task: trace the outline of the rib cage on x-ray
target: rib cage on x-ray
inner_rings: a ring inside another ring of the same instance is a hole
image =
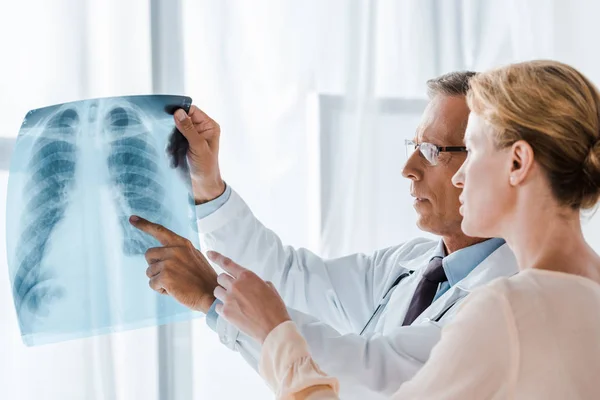
[[[143,215],[153,221],[163,224],[169,212],[162,206],[165,191],[158,179],[159,169],[156,163],[158,154],[146,124],[149,119],[131,105],[118,103],[102,109],[94,105],[79,112],[72,108],[58,112],[50,118],[35,146],[35,153],[30,166],[32,177],[24,191],[32,197],[27,207],[28,228],[23,232],[21,241],[22,263],[15,278],[14,293],[19,305],[25,303],[32,313],[39,312],[45,298],[60,295],[61,288],[44,285],[46,280],[39,268],[46,244],[54,227],[61,219],[67,206],[69,192],[74,184],[77,154],[77,142],[83,145],[85,141],[97,136],[101,142],[106,142],[106,163],[115,191],[115,200],[119,215],[119,223],[123,232],[123,252],[128,255],[143,254],[150,247],[158,245],[156,240],[134,228],[127,222],[131,214]],[[100,134],[81,138],[78,134],[81,124],[86,124],[86,132],[100,132]],[[98,119],[97,112],[105,116]],[[80,114],[86,117],[81,123]]]
[[[194,205],[189,203],[189,174],[171,169],[165,149],[173,158],[172,142],[176,141],[172,114],[175,109],[189,107],[190,98],[178,96],[133,96],[117,98],[88,100],[32,111],[25,120],[14,150],[20,155],[11,162],[9,193],[11,198],[11,182],[16,182],[20,195],[13,196],[12,209],[18,212],[13,216],[7,201],[7,238],[15,237],[14,243],[7,242],[14,300],[24,341],[28,344],[59,340],[60,329],[72,331],[81,328],[81,335],[112,331],[115,317],[124,326],[136,326],[135,317],[143,324],[190,319],[190,312],[172,299],[158,295],[148,288],[143,255],[148,248],[161,245],[158,241],[130,225],[129,218],[133,213],[168,227],[197,243],[190,221],[195,221]],[[69,300],[61,307],[59,327],[48,324],[48,316],[56,301],[64,298]],[[78,263],[70,265],[68,236],[83,228],[83,234],[75,237],[79,247],[72,247]],[[105,304],[106,295],[118,295],[107,311],[96,310],[91,321],[89,306]],[[80,326],[64,319],[71,309],[83,318]],[[112,287],[111,273],[118,273],[122,282],[118,289]],[[25,339],[30,335],[46,335],[38,329],[49,329],[47,339]],[[156,296],[158,309],[148,308],[148,296]],[[88,298],[88,289],[94,289],[94,298]],[[118,290],[134,290],[134,292],[119,294]],[[137,298],[146,298],[146,302],[137,303]],[[65,332],[66,337],[73,337],[74,332]],[[99,225],[90,222],[99,217]],[[86,269],[79,274],[73,269]]]
[[[104,128],[110,139],[110,155],[108,159],[108,166],[112,180],[118,190],[119,201],[118,208],[120,213],[119,221],[124,233],[123,251],[128,255],[137,254],[142,254],[150,247],[158,245],[151,237],[135,229],[129,224],[128,219],[131,214],[146,215],[150,220],[164,224],[168,211],[162,205],[165,192],[158,179],[159,169],[156,162],[158,154],[154,145],[148,141],[152,139],[149,133],[140,112],[129,107],[116,106],[109,111],[105,118]]]
[[[69,193],[73,186],[77,159],[76,139],[80,122],[77,112],[73,109],[66,109],[51,117],[45,129],[45,135],[36,141],[29,166],[31,177],[24,189],[30,199],[25,207],[24,224],[25,228],[20,238],[21,243],[17,256],[20,261],[13,285],[13,293],[17,307],[21,307],[24,302],[31,312],[38,312],[45,297],[60,295],[60,288],[44,285],[50,276],[42,276],[39,266],[45,252],[46,245],[54,227],[63,217],[67,206]],[[31,290],[36,285],[36,291]]]

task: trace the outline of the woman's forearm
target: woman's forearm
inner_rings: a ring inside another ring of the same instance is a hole
[[[327,400],[338,399],[339,382],[322,371],[310,356],[307,343],[297,330],[294,322],[288,321],[276,327],[267,337],[264,341],[259,369],[261,374],[275,393],[278,399],[294,399]]]

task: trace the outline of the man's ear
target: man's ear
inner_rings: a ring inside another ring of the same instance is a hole
[[[525,140],[519,140],[512,145],[511,150],[510,184],[515,186],[523,182],[527,177],[534,163],[534,153],[532,147]]]

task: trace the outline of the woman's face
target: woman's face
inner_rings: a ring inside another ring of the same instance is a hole
[[[461,205],[460,212],[463,217],[461,228],[465,234],[472,237],[498,237],[501,229],[502,218],[513,205],[515,201],[514,195],[509,182],[511,167],[511,154],[510,149],[499,149],[495,147],[493,128],[486,123],[483,119],[472,112],[469,117],[465,138],[468,154],[465,162],[451,180],[455,186],[463,189],[460,198]]]

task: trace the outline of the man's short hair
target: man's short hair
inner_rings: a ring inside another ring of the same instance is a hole
[[[427,94],[430,99],[437,95],[456,96],[466,96],[469,88],[469,82],[470,78],[476,75],[476,72],[470,71],[458,71],[445,74],[436,78],[431,79],[426,82],[427,86]]]

